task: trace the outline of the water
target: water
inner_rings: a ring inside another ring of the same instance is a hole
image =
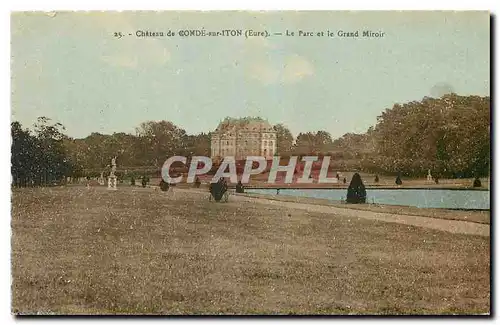
[[[457,190],[435,189],[367,189],[367,203],[372,203],[392,205],[412,206],[422,208],[472,209],[488,210],[490,207],[490,192],[479,190]],[[325,199],[335,201],[339,201],[346,198],[347,189],[280,189],[279,195],[306,197]],[[276,189],[252,189],[248,188],[245,192],[259,194],[271,194],[276,195]]]

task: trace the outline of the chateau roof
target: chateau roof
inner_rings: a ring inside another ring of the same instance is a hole
[[[271,125],[268,121],[258,117],[231,118],[227,117],[218,126],[215,131],[218,132],[224,132],[237,129],[243,131],[275,131]]]

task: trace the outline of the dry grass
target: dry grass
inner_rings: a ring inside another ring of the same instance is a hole
[[[397,224],[285,209],[245,202],[211,203],[196,193],[177,193],[173,195],[149,189],[122,187],[116,192],[98,188],[69,187],[65,188],[14,190],[12,221],[12,311],[18,313],[94,314],[405,314],[489,313],[490,309],[490,237],[459,235]]]

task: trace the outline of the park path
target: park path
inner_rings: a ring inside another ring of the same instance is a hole
[[[230,197],[230,201],[239,201],[263,204],[286,208],[291,210],[296,209],[305,210],[311,212],[325,213],[355,218],[359,218],[379,220],[385,222],[397,223],[434,229],[453,233],[462,234],[486,236],[490,236],[490,225],[458,220],[451,220],[409,215],[402,215],[351,209],[347,208],[341,208],[318,204],[298,203],[273,199],[260,198],[237,194]],[[175,191],[183,191],[196,192],[202,194],[199,190],[177,189]]]

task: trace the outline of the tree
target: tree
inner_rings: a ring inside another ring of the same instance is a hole
[[[186,148],[185,156],[210,156],[211,150],[211,137],[210,133],[201,133],[196,135],[186,135],[184,140],[186,144],[185,148]]]
[[[376,162],[384,171],[393,173],[399,170],[405,175],[426,175],[427,168],[444,176],[462,175],[470,177],[476,174],[484,176],[489,175],[490,145],[490,97],[460,96],[451,94],[439,98],[425,98],[419,102],[415,101],[403,104],[395,104],[392,109],[388,109],[379,116],[377,124],[371,136],[376,144],[377,157]]]
[[[29,129],[23,130],[20,122],[12,122],[11,127],[12,145],[11,149],[12,153],[11,160],[11,171],[13,179],[13,185],[17,186],[42,185],[49,185],[62,180],[64,176],[69,176],[72,172],[72,166],[64,146],[63,141],[69,139],[61,132],[65,129],[60,123],[50,124],[50,119],[43,117],[39,117],[34,127],[34,134]]]
[[[187,148],[186,141],[186,131],[176,126],[172,122],[161,120],[163,121],[150,121],[141,123],[140,127],[136,130],[144,150],[145,160],[151,165],[160,166],[168,157],[173,156],[180,152],[186,152]]]
[[[284,125],[282,124],[278,124],[274,126],[273,127],[276,132],[277,140],[277,152],[281,155],[287,155],[291,153],[293,145],[294,139],[292,134],[288,128]]]

